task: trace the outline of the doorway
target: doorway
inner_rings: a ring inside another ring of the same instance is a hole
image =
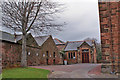
[[[82,63],[89,63],[89,49],[85,49],[83,50],[82,51]]]
[[[49,55],[48,51],[46,51],[46,63],[48,66],[48,61]]]
[[[48,57],[46,60],[46,64],[48,65]]]
[[[53,63],[55,66],[55,59],[53,59]]]
[[[89,53],[82,53],[82,63],[89,63]]]

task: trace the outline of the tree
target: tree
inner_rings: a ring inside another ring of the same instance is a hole
[[[89,38],[89,37],[83,40],[86,40],[84,41],[89,40],[94,40],[97,44],[97,39],[95,38]]]
[[[20,0],[18,1],[8,1],[4,2],[1,4],[2,12],[3,16],[2,14],[2,24],[6,27],[12,30],[13,31],[22,32],[22,48],[21,63],[21,67],[27,67],[27,61],[26,57],[27,59],[26,48],[26,37],[29,32],[40,33],[45,33],[49,31],[54,29],[55,30],[61,30],[62,24],[54,24],[54,18],[55,20],[54,16],[55,14],[60,12],[60,7],[63,5],[56,3],[58,2],[53,2],[49,0],[38,0],[34,2],[33,2],[29,0]]]

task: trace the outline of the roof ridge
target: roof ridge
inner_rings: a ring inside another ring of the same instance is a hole
[[[86,41],[94,41],[92,40],[83,40]]]
[[[65,42],[57,38],[55,38],[53,39],[57,41],[61,44],[65,44]]]
[[[42,36],[34,37],[34,38],[39,46],[42,46],[46,40],[49,40],[47,39],[51,36],[50,35],[48,36]]]
[[[83,41],[67,41],[71,43],[74,42],[85,42]]]
[[[60,43],[65,43],[63,41],[61,42],[62,41],[56,38],[53,38],[56,40]]]
[[[81,42],[90,41],[94,41],[92,40],[85,40],[81,41],[66,41],[68,42],[72,42],[70,43],[75,42]]]
[[[37,36],[33,38],[44,37],[49,37],[51,35],[47,35],[45,36]]]
[[[15,35],[8,32],[4,31],[0,31],[0,32],[8,34],[13,36]]]

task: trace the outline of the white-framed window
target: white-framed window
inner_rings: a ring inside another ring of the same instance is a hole
[[[43,57],[45,57],[45,54],[43,54]]]
[[[51,58],[51,53],[50,56]]]
[[[75,56],[72,58],[75,59]]]
[[[37,56],[40,54],[36,53],[36,57]]]
[[[32,53],[28,52],[28,56],[29,55]]]

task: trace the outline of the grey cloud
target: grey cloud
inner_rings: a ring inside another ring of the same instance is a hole
[[[66,1],[62,1],[67,3],[66,4],[68,8],[69,9],[65,9],[68,11],[65,11],[61,17],[63,17],[63,20],[67,20],[68,22],[67,26],[66,24],[66,29],[64,31],[60,32],[53,36],[59,38],[65,41],[69,41],[67,40],[73,41],[78,40],[82,40],[88,37],[94,38],[93,37],[98,39],[99,42],[100,40],[100,34],[99,25],[98,6],[98,2],[96,0],[92,0],[91,2],[87,0],[77,0],[77,2],[74,0],[69,0],[72,2],[69,2],[65,0]],[[62,21],[62,18],[61,19]]]
[[[66,24],[64,29],[62,30],[64,31],[58,32],[53,33],[53,37],[60,39],[64,41],[75,41],[82,40],[88,37],[94,38],[93,37],[98,39],[100,42],[99,21],[98,7],[98,3],[97,0],[55,0],[56,2],[59,1],[60,3],[64,3],[66,7],[67,7],[63,13],[59,14],[60,18],[58,18],[57,22],[59,23],[63,22],[67,22],[67,26]]]

